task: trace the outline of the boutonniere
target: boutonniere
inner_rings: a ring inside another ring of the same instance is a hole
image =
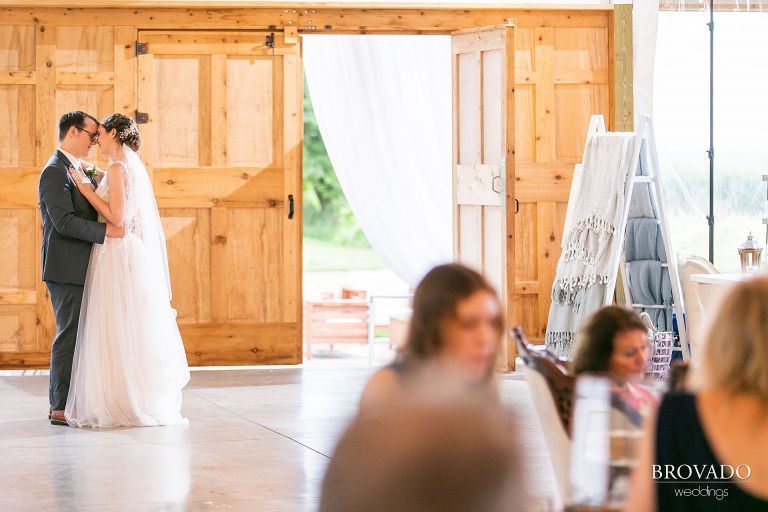
[[[95,178],[97,173],[96,169],[96,165],[94,164],[91,168],[91,169],[85,171],[85,174],[91,178]]]

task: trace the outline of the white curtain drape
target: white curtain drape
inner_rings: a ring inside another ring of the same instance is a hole
[[[636,119],[641,115],[653,115],[653,78],[658,26],[659,0],[644,0],[634,3],[632,17],[633,23],[633,111]]]
[[[354,36],[318,35],[303,37],[303,54],[306,79],[321,134],[343,191],[359,223],[373,247],[391,270],[413,287],[433,265],[452,260],[452,216],[451,212],[452,134],[450,41],[449,36]]]

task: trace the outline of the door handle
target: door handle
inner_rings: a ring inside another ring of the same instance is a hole
[[[290,194],[288,196],[289,206],[288,219],[293,219],[294,215],[294,208],[295,210],[293,196],[294,195]]]
[[[493,176],[492,179],[492,190],[497,193],[501,194],[500,188],[501,180],[501,176],[499,175],[497,176]],[[499,185],[499,188],[497,188],[496,183],[497,183],[496,179],[500,180],[498,181]]]
[[[519,213],[519,200],[516,198],[514,198],[515,206],[515,214]]]

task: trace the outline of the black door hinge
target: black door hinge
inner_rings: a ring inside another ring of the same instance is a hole
[[[149,114],[147,113],[136,111],[135,114],[135,120],[137,124],[145,124],[149,122]]]
[[[136,56],[144,55],[149,53],[149,44],[147,43],[142,43],[137,41],[135,46],[136,50]]]

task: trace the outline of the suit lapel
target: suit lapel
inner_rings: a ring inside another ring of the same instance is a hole
[[[57,149],[55,155],[64,166],[66,170],[68,178],[73,182],[72,178],[69,174],[69,168],[75,166],[69,160],[61,151]],[[86,175],[91,183],[94,187],[94,189],[99,187],[97,183],[96,183],[94,178],[86,173]]]

